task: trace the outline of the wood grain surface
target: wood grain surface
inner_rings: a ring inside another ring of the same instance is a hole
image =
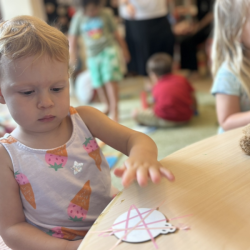
[[[172,170],[176,177],[174,184],[164,180],[158,185],[149,184],[146,188],[141,188],[135,183],[123,191],[116,197],[99,217],[83,241],[78,250],[109,250],[118,240],[115,236],[101,237],[91,232],[110,228],[117,217],[128,210],[133,203],[139,208],[153,208],[158,206],[162,201],[167,200],[159,209],[167,218],[172,218],[191,214],[191,216],[177,220],[170,221],[173,225],[177,226],[181,223],[190,226],[191,230],[187,231],[179,230],[175,234],[161,235],[155,239],[159,249],[184,250],[218,250],[243,250],[250,249],[250,157],[245,155],[241,150],[239,146],[239,140],[242,135],[242,128],[218,135],[194,144],[176,152],[168,156],[161,161],[162,164]],[[144,243],[134,244],[122,242],[116,249],[119,250],[147,250],[155,249],[153,242],[149,241]]]

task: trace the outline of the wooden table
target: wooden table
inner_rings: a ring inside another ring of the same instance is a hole
[[[128,210],[133,203],[138,207],[154,208],[166,199],[166,201],[159,209],[167,218],[172,218],[184,215],[192,214],[192,216],[170,222],[177,227],[179,223],[183,223],[191,227],[191,230],[185,231],[180,230],[173,234],[161,235],[155,239],[159,249],[198,250],[243,250],[250,249],[250,156],[245,155],[241,150],[239,146],[239,140],[242,135],[242,128],[215,136],[189,146],[170,155],[161,161],[162,164],[172,170],[176,177],[175,183],[170,183],[164,180],[158,185],[149,184],[146,188],[141,188],[136,184],[131,185],[117,196],[99,217],[89,232],[104,230],[110,228],[117,217]],[[104,237],[99,237],[95,234],[88,233],[78,250],[109,250],[118,241],[115,236]],[[149,241],[141,244],[132,244],[123,242],[114,249],[120,250],[142,250],[155,249],[153,242]]]

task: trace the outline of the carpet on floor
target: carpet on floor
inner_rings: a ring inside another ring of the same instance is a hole
[[[198,102],[199,108],[198,106],[199,115],[194,117],[187,125],[180,127],[169,128],[163,129],[158,129],[148,135],[155,141],[158,148],[158,159],[160,160],[168,155],[189,145],[214,135],[217,133],[218,126],[215,108],[215,102],[214,97],[210,94],[206,92],[197,92],[196,94]],[[136,126],[136,124],[131,117],[131,113],[134,108],[139,108],[141,104],[138,99],[129,99],[125,100],[121,100],[119,106],[120,104],[120,111],[121,123],[127,127],[132,128]],[[122,166],[127,157],[122,155],[111,170],[112,180],[113,185],[120,190],[123,188],[120,179],[114,176],[113,171],[116,167]],[[108,146],[104,146],[103,149],[104,154],[111,154],[116,151]]]

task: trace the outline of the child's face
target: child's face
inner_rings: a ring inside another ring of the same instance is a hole
[[[1,91],[0,102],[4,104],[6,103],[13,118],[19,125],[22,131],[35,133],[46,132],[56,129],[67,115],[69,111],[69,84],[68,65],[65,63],[57,61],[52,61],[46,54],[34,62],[34,56],[11,61],[5,57],[2,60],[2,71],[3,73],[0,81]]]
[[[101,5],[90,4],[88,5],[84,8],[84,14],[89,17],[95,17],[99,15],[101,7]]]

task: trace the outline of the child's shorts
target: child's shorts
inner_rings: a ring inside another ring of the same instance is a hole
[[[117,49],[113,46],[114,47],[108,47],[106,48],[96,56],[88,58],[87,61],[87,65],[90,72],[91,76],[92,83],[94,88],[99,88],[105,84],[109,82],[117,82],[121,80],[122,80],[122,73],[121,73],[119,57]]]
[[[135,120],[140,124],[142,125],[154,127],[159,127],[163,128],[179,126],[187,124],[187,122],[176,122],[167,120],[157,117],[154,113],[153,109],[149,108],[148,109],[142,110],[137,111],[134,115]]]

